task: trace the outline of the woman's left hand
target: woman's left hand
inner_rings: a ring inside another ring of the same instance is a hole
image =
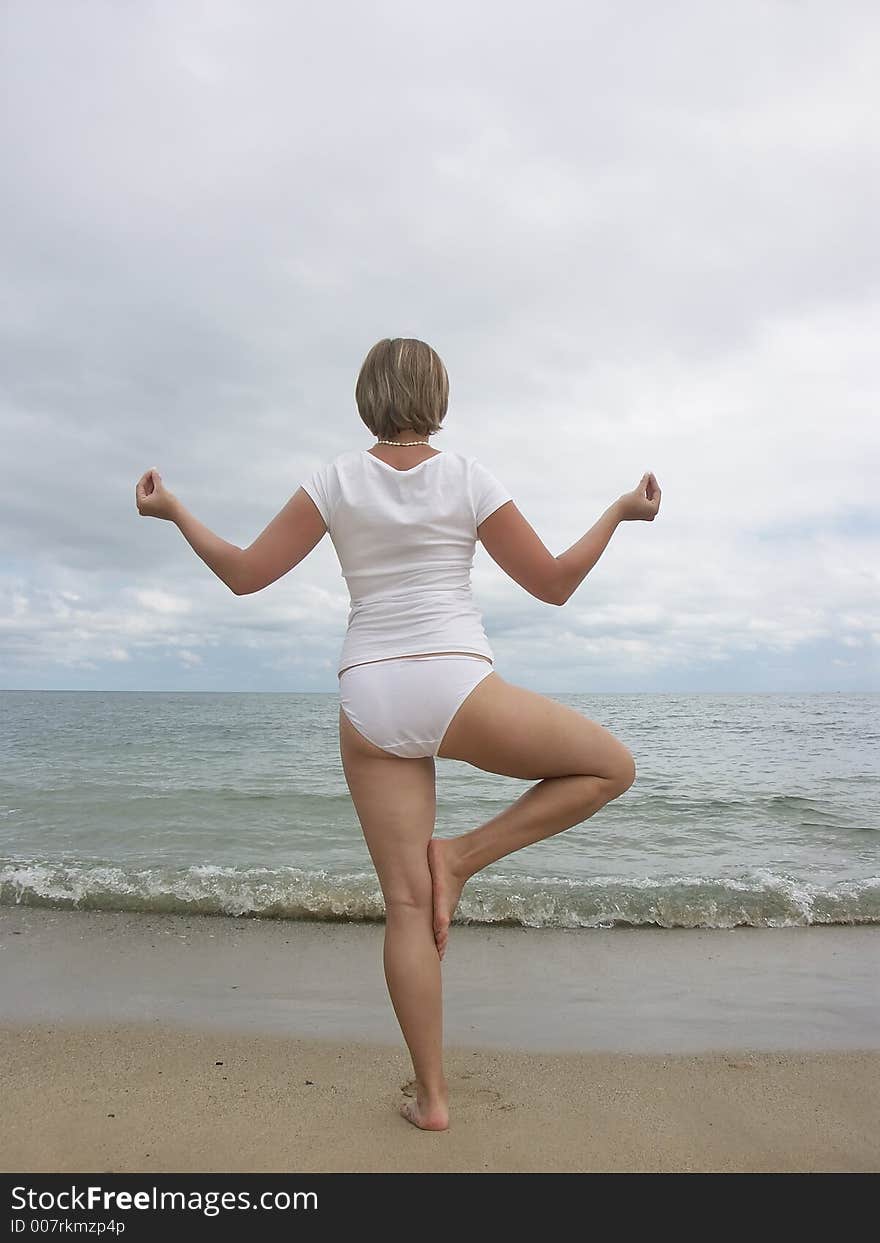
[[[173,520],[177,499],[164,485],[156,468],[151,468],[143,474],[136,486],[136,500],[138,511],[142,516],[149,516],[162,519]]]

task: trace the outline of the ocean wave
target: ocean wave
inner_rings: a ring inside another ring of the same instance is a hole
[[[736,877],[635,877],[603,876],[586,879],[482,876],[469,882],[454,922],[534,928],[618,928],[625,927],[696,928],[773,927],[880,923],[880,876],[825,887],[762,868]],[[159,912],[324,921],[378,921],[384,919],[384,903],[375,876],[365,873],[336,874],[285,867],[269,869],[199,865],[186,868],[138,867],[26,859],[0,861],[0,906],[18,905],[70,909]]]

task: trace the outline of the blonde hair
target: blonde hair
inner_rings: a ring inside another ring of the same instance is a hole
[[[417,339],[387,338],[375,343],[364,360],[357,380],[355,395],[360,417],[369,430],[380,439],[392,439],[400,432],[409,431],[422,436],[430,436],[439,430],[448,406],[449,384],[446,368],[437,354],[429,345]]]

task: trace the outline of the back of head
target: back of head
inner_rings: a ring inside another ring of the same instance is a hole
[[[368,353],[361,367],[355,390],[356,401],[362,421],[378,439],[394,439],[401,431],[427,437],[439,431],[448,407],[449,384],[446,369],[441,359],[429,345],[417,339],[385,338],[376,343]]]

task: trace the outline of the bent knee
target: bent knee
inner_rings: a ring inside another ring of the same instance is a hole
[[[608,778],[615,791],[613,797],[618,797],[631,787],[635,781],[636,773],[635,759],[628,749],[624,748],[616,764],[613,771]]]

